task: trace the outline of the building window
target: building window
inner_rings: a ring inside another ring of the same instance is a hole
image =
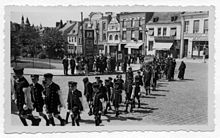
[[[88,24],[86,22],[85,27],[86,28],[88,28]]]
[[[135,24],[134,19],[133,17],[131,20],[131,27],[134,27]]]
[[[114,26],[112,24],[111,29],[114,29]]]
[[[135,38],[135,33],[132,29],[131,34],[131,40],[134,40]]]
[[[162,35],[161,34],[161,28],[158,28],[158,36]]]
[[[118,40],[118,35],[115,35],[115,40]]]
[[[78,41],[79,44],[81,44],[81,38],[79,38]]]
[[[184,26],[184,32],[188,33],[189,29],[189,21],[185,21]]]
[[[171,28],[170,32],[170,36],[176,36],[176,28]]]
[[[106,34],[104,32],[103,37],[103,41],[107,40],[106,39]]]
[[[71,39],[71,42],[74,42],[74,37],[71,37],[72,41]]]
[[[103,22],[103,30],[106,30],[106,22]]]
[[[109,40],[112,40],[113,38],[111,34],[109,37]]]
[[[208,32],[208,19],[205,19],[204,22],[204,26],[203,33],[207,34]]]
[[[198,33],[199,31],[199,20],[194,20],[193,29],[193,33]]]
[[[126,22],[124,18],[122,21],[122,26],[123,28],[126,27]]]
[[[150,36],[154,36],[154,28],[149,28],[148,35]]]
[[[77,42],[77,38],[75,36],[74,39],[75,37],[75,42]]]
[[[139,28],[142,24],[141,23],[141,18],[139,18],[138,23]]]
[[[158,22],[159,18],[160,17],[155,17],[154,19],[153,17],[153,22]]]
[[[148,51],[152,51],[153,49],[153,41],[149,41],[148,50]]]
[[[178,17],[176,16],[172,16],[171,19],[172,22],[176,21]]]
[[[126,40],[126,31],[123,31],[122,34],[122,40]]]
[[[143,40],[143,32],[141,31],[139,31],[139,39],[137,40]]]
[[[167,32],[167,28],[163,28],[163,36],[166,36]]]

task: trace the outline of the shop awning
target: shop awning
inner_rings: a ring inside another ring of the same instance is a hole
[[[125,49],[126,48],[139,49],[139,47],[144,43],[137,43],[133,42],[135,43],[128,43],[125,45]]]
[[[172,48],[173,43],[155,43],[155,45],[153,47],[154,50],[170,50],[171,46]]]

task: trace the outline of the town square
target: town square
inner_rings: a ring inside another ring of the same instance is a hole
[[[210,51],[209,30],[210,16],[208,10],[200,11],[145,12],[76,12],[77,20],[69,18],[65,15],[65,20],[61,17],[50,25],[45,25],[38,12],[29,13],[23,12],[12,12],[10,23],[10,52],[11,94],[11,107],[10,122],[12,126],[89,126],[93,127],[100,126],[128,126],[137,125],[141,126],[150,125],[209,125],[209,117],[208,98],[209,93],[208,78],[209,80],[208,70],[210,64],[209,49]]]

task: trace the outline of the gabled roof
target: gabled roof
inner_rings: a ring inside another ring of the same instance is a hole
[[[77,35],[79,32],[79,28],[80,30],[79,25],[80,27],[79,22],[76,22],[73,26],[72,28],[67,35]]]
[[[69,32],[73,27],[76,23],[75,21],[68,21],[64,27],[58,30],[60,31],[64,34],[70,33]]]
[[[148,23],[148,24],[167,23],[180,22],[181,20],[180,18],[181,12],[154,12],[153,16],[152,17]],[[172,22],[171,19],[173,17],[175,17],[176,15],[177,19],[176,20]],[[154,22],[155,17],[156,19],[157,17],[158,21]]]

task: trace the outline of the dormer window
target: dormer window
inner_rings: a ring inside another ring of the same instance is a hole
[[[160,17],[155,17],[154,19],[153,17],[153,22],[158,22],[159,18]]]
[[[172,16],[171,19],[172,22],[177,20],[178,17],[176,16]]]

